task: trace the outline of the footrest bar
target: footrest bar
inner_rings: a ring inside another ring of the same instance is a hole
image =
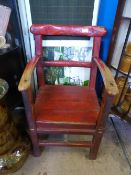
[[[80,142],[76,141],[71,142],[69,141],[64,142],[66,141],[39,141],[39,145],[42,146],[65,146],[69,147],[67,146],[72,147],[92,147],[93,145],[94,144],[90,141],[78,141]]]
[[[82,134],[88,135],[86,134],[94,135],[96,131],[94,128],[94,130],[92,129],[93,130],[85,129],[70,129],[66,128],[68,129],[64,128],[48,128],[50,129],[46,128],[38,128],[37,131],[37,133],[41,133],[56,134],[77,134],[82,135],[80,134],[84,135]]]

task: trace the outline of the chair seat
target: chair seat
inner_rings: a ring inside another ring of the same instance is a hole
[[[86,87],[74,86],[63,86],[55,85],[57,86],[49,85],[45,85],[40,88],[38,93],[37,95],[36,102],[34,107],[35,111],[35,119],[38,125],[39,124],[68,124],[80,124],[87,125],[92,124],[92,125],[96,124],[97,119],[100,108],[95,91],[93,90],[88,90],[90,89]]]

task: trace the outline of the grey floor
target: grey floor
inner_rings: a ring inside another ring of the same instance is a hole
[[[37,158],[30,155],[24,165],[20,170],[15,173],[12,174],[17,175],[118,175],[131,175],[131,138],[130,133],[131,129],[131,125],[127,123],[120,120],[119,118],[115,117],[110,117],[108,120],[105,134],[102,141],[97,159],[94,161],[89,160],[88,157],[88,149],[57,147],[45,148],[41,156]],[[64,137],[67,138],[67,136]]]

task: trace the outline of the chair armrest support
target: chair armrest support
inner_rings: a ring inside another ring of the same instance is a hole
[[[118,92],[118,88],[115,81],[113,76],[110,70],[104,63],[101,59],[99,59],[93,58],[93,59],[100,71],[102,76],[105,87],[106,92],[110,95],[115,96],[117,93],[118,95],[119,90]]]
[[[37,56],[35,57],[34,57],[30,60],[26,66],[21,79],[18,86],[18,90],[21,91],[27,90],[29,87],[30,89],[31,81],[32,74],[36,65],[40,58],[41,57]]]

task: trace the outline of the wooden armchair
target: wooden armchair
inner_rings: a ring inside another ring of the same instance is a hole
[[[86,147],[90,147],[90,153],[89,155],[90,159],[96,159],[96,157],[103,133],[105,126],[105,122],[110,110],[113,98],[118,92],[117,86],[111,73],[107,66],[103,63],[99,57],[99,53],[101,41],[101,37],[105,35],[106,31],[103,27],[91,26],[60,25],[44,24],[37,24],[31,26],[31,31],[34,35],[35,43],[35,57],[30,60],[25,69],[19,84],[18,88],[22,93],[26,114],[29,129],[29,133],[32,143],[33,148],[33,152],[35,156],[40,156],[40,151],[39,147],[44,146],[63,146]],[[93,43],[92,62],[64,61],[44,61],[41,59],[42,55],[42,35],[60,35],[81,36],[94,37]],[[90,81],[88,87],[80,86],[49,85],[45,84],[43,76],[43,67],[47,67],[52,66],[63,67],[61,66],[70,67],[81,67],[90,68]],[[93,137],[92,141],[58,141],[40,140],[39,134],[71,134],[92,135]],[[97,66],[98,67],[102,75],[105,87],[101,104],[98,103],[98,99],[95,90],[95,86],[97,70]],[[36,68],[38,84],[38,92],[34,101],[32,95],[31,79],[35,66]]]

